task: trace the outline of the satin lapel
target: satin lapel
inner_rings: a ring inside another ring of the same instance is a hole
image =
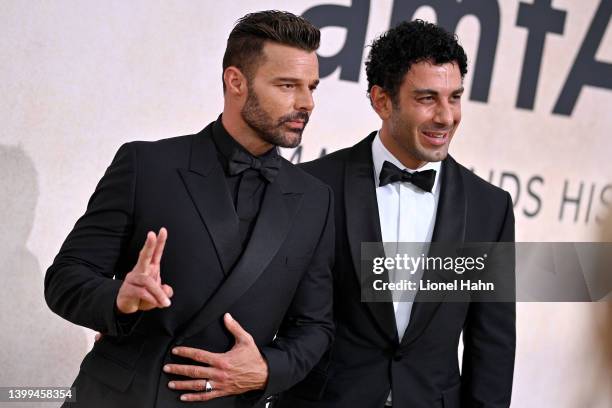
[[[464,242],[465,236],[467,209],[466,195],[459,167],[452,157],[448,157],[443,163],[441,173],[442,181],[440,195],[434,230],[432,237],[432,243],[441,243],[458,244]],[[435,301],[419,302],[420,294],[418,292],[412,311],[410,322],[402,341],[402,345],[409,344],[418,338],[434,315],[441,302]],[[440,275],[436,275],[437,280],[443,279]],[[430,252],[430,256],[434,255]]]
[[[374,174],[371,149],[372,141],[376,135],[375,131],[351,149],[351,153],[346,165],[344,185],[346,222],[347,233],[354,267],[360,288],[364,288],[364,280],[361,273],[361,242],[382,242],[382,238],[374,180]],[[382,331],[393,342],[397,342],[397,331],[392,300],[390,295],[388,301],[382,302],[364,302]],[[388,275],[386,271],[379,278],[388,282]],[[381,246],[381,256],[385,256]]]
[[[276,181],[267,186],[261,208],[251,237],[244,253],[225,281],[200,311],[194,320],[188,327],[182,337],[189,337],[201,331],[221,315],[252,286],[262,273],[276,254],[284,241],[290,229],[292,222],[301,202],[302,196],[298,186],[290,186],[291,180],[289,174],[292,168],[282,168]],[[292,166],[288,163],[283,163],[283,167]]]
[[[211,125],[193,137],[192,147],[189,170],[179,169],[180,174],[202,220],[205,225],[214,244],[220,262],[225,275],[229,272],[241,252],[240,244],[238,219],[225,180],[223,170],[218,161],[216,149],[211,138]]]

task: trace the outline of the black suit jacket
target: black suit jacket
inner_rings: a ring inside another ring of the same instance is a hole
[[[92,195],[86,211],[67,238],[45,277],[45,296],[50,309],[66,319],[104,334],[84,360],[75,383],[78,407],[247,407],[260,402],[300,381],[320,358],[332,339],[333,325],[331,314],[333,247],[334,234],[332,192],[327,186],[285,160],[275,181],[268,185],[250,241],[241,257],[238,221],[211,136],[211,125],[198,134],[151,142],[132,142],[122,146]],[[237,397],[220,398],[207,403],[183,403],[178,400],[179,393],[168,388],[169,377],[162,370],[162,364],[174,361],[168,350],[175,345],[198,347],[214,352],[225,352],[233,346],[234,339],[224,326],[221,315],[228,311],[253,337],[269,365],[269,380],[265,391]],[[143,312],[130,322],[118,321],[114,307],[121,280],[134,267],[148,230],[158,231],[164,225],[169,234],[161,265],[162,282],[172,285],[174,292],[171,307]]]
[[[360,242],[382,242],[376,197],[371,149],[374,133],[356,145],[303,165],[304,169],[331,186],[335,196],[336,234],[336,263],[334,269],[334,312],[336,335],[333,345],[327,354],[303,382],[282,395],[278,407],[382,408],[391,389],[394,407],[407,408],[508,407],[510,402],[515,350],[515,303],[474,303],[416,302],[413,306],[410,323],[400,344],[398,338],[392,303],[365,303],[360,301]],[[432,241],[449,243],[514,241],[514,223],[512,202],[508,193],[487,183],[449,157],[441,164],[442,184]],[[457,352],[459,337],[462,331],[464,343],[462,375],[459,370]]]

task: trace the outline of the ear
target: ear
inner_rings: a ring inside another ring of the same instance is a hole
[[[229,95],[240,96],[246,94],[248,87],[246,76],[242,73],[240,69],[234,66],[230,66],[225,69],[223,75],[223,79],[227,93],[231,94]]]
[[[386,120],[390,117],[393,108],[391,98],[389,94],[381,87],[375,84],[370,91],[370,101],[372,106],[376,112],[382,120]]]

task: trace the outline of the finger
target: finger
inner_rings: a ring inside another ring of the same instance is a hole
[[[208,367],[204,367],[195,365],[177,364],[166,364],[163,368],[163,372],[172,374],[179,375],[196,379],[209,378],[208,375],[212,374],[212,370]]]
[[[160,285],[156,283],[154,279],[149,276],[142,274],[138,274],[130,278],[130,282],[136,286],[146,289],[148,293],[152,295],[154,299],[144,299],[160,307],[167,307],[171,304],[170,300]],[[139,290],[138,294],[139,296],[143,293]]]
[[[180,396],[181,401],[191,402],[196,401],[207,401],[224,396],[229,395],[226,391],[222,390],[214,390],[210,392],[192,393],[184,394]]]
[[[147,272],[145,267],[149,265],[155,249],[157,238],[154,232],[148,231],[145,243],[139,254],[139,257],[137,263],[140,267],[143,273]]]
[[[224,322],[226,327],[232,334],[235,338],[237,343],[248,343],[253,342],[252,336],[246,331],[242,327],[229,313],[225,313],[224,318]]]
[[[177,381],[172,381],[167,384],[170,389],[181,390],[206,391],[206,384],[207,380],[203,379],[197,379],[199,380]]]
[[[163,290],[169,299],[170,298],[173,296],[173,291],[172,287],[166,284],[163,284],[162,287]]]
[[[172,349],[172,354],[190,359],[198,362],[207,364],[211,366],[218,366],[218,363],[221,358],[220,354],[209,352],[205,350],[195,348],[187,347],[176,347]]]
[[[155,296],[150,293],[147,288],[143,287],[138,287],[136,291],[136,295],[140,301],[139,305],[139,309],[144,310],[148,310],[156,307],[160,307],[158,301]]]
[[[122,305],[124,306],[123,311],[125,314],[126,308],[132,313],[138,310],[148,310],[159,307],[157,299],[150,293],[146,287],[134,284],[133,282],[128,282],[126,291],[123,296],[123,300]]]
[[[152,279],[147,281],[146,288],[148,292],[154,296],[155,302],[159,307],[168,307],[172,304],[170,300],[162,288],[155,282]]]
[[[157,265],[160,263],[163,252],[167,238],[167,232],[166,228],[162,227],[159,232],[157,237],[157,241],[152,259],[152,263]]]
[[[103,336],[102,333],[98,332],[95,335],[95,342],[99,341]]]
[[[206,387],[206,379],[195,379],[197,380],[192,380],[176,381],[176,380],[168,382],[168,387],[172,389],[179,390],[204,391]],[[211,384],[213,385],[214,389],[221,389],[219,383],[213,380],[209,377],[207,377]]]

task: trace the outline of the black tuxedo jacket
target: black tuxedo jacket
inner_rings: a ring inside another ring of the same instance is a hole
[[[303,378],[329,346],[333,332],[331,310],[334,231],[332,193],[328,186],[283,159],[279,175],[267,188],[250,241],[241,256],[238,219],[218,160],[210,125],[200,133],[153,142],[132,142],[122,146],[91,197],[86,212],[78,221],[45,276],[45,297],[51,309],[66,319],[104,334],[84,360],[75,383],[78,407],[245,407],[263,403],[270,396],[288,388]],[[253,337],[269,365],[269,380],[265,391],[217,399],[207,403],[179,402],[179,393],[168,388],[169,376],[162,372],[162,364],[175,360],[168,350],[175,345],[191,346],[215,352],[225,352],[233,346],[234,338],[225,328],[221,316],[228,311]],[[161,264],[162,281],[172,286],[174,293],[171,307],[144,312],[130,321],[118,320],[114,309],[116,297],[123,278],[133,267],[149,230],[157,231],[162,225],[168,229],[168,238]]]
[[[472,303],[416,302],[413,306],[410,323],[400,344],[398,338],[392,303],[364,303],[360,301],[360,242],[382,242],[375,189],[371,147],[374,133],[356,145],[303,165],[304,169],[331,186],[335,196],[336,234],[336,263],[334,269],[334,317],[336,325],[336,336],[331,349],[305,380],[281,396],[278,407],[382,408],[391,389],[395,408],[509,407],[511,393],[515,347],[515,303]],[[432,241],[448,243],[514,241],[514,223],[512,202],[508,193],[487,183],[449,157],[441,164],[442,184]],[[460,376],[457,354],[459,338],[462,331],[464,343],[463,366]]]

